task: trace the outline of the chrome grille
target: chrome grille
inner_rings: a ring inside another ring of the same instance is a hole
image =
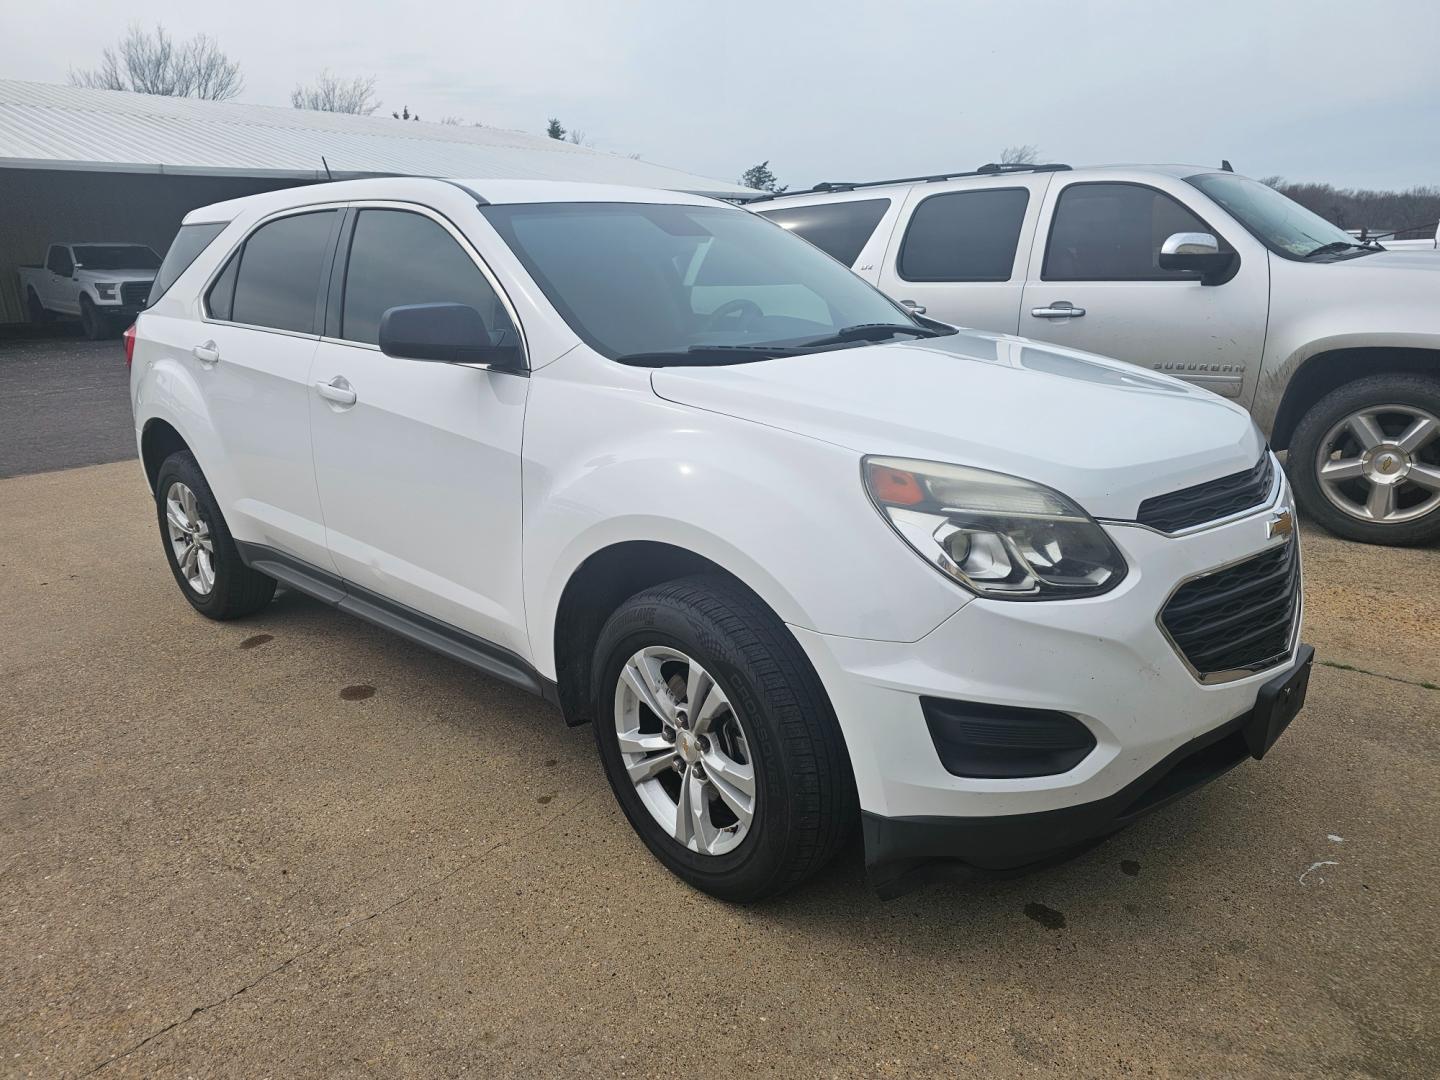
[[[1224,518],[1264,503],[1273,485],[1273,459],[1268,450],[1252,469],[1144,500],[1140,506],[1136,521],[1163,532],[1171,533]]]
[[[1229,567],[1193,579],[1180,586],[1162,609],[1160,623],[1176,649],[1201,681],[1218,681],[1231,672],[1260,670],[1281,662],[1291,649],[1301,598],[1299,543],[1292,537],[1282,544]]]

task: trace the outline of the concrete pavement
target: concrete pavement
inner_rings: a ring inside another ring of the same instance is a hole
[[[570,730],[541,702],[293,594],[239,624],[210,624],[184,604],[163,561],[151,502],[134,461],[0,481],[0,1019],[0,1075],[43,1077],[597,1075],[1434,1076],[1439,1060],[1440,690],[1440,586],[1436,552],[1363,548],[1307,534],[1308,632],[1324,661],[1366,670],[1317,667],[1306,711],[1262,764],[1249,764],[1069,864],[1010,881],[933,887],[884,905],[866,890],[857,847],[812,885],[763,907],[731,908],[687,889],[650,858],[613,803],[586,729]]]

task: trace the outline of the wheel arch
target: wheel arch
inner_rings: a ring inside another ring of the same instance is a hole
[[[162,418],[154,417],[145,422],[140,440],[142,464],[152,492],[155,490],[159,469],[166,458],[179,451],[193,452],[184,438],[174,426]]]
[[[753,597],[784,622],[776,607],[740,576],[712,558],[679,544],[645,539],[615,541],[592,552],[575,567],[566,580],[555,611],[551,633],[558,695],[567,724],[574,726],[593,720],[593,689],[591,675],[594,647],[605,622],[628,598],[649,587],[680,578],[706,573],[720,575]]]
[[[1440,375],[1440,347],[1425,348],[1381,346],[1336,347],[1316,353],[1303,361],[1289,380],[1271,428],[1270,443],[1275,450],[1286,450],[1302,418],[1319,401],[1334,390],[1357,379],[1373,375],[1410,373]]]

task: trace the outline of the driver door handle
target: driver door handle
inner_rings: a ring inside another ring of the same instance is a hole
[[[1067,301],[1056,301],[1052,305],[1032,308],[1031,313],[1032,317],[1052,319],[1061,318],[1075,318],[1082,317],[1087,313],[1083,307],[1077,307]]]
[[[328,382],[317,382],[315,386],[320,396],[326,400],[342,406],[352,406],[358,401],[357,394],[343,377],[338,376]]]
[[[194,357],[202,363],[208,365],[212,365],[219,362],[220,357],[218,347],[214,341],[210,340],[201,345],[197,345],[192,350]]]

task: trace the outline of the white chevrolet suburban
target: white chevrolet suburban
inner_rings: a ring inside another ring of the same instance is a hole
[[[19,267],[20,284],[31,322],[45,322],[57,315],[77,316],[87,337],[96,340],[119,333],[143,309],[162,259],[148,246],[135,244],[86,242],[50,244],[44,264]]]
[[[751,207],[818,245],[893,297],[949,322],[1092,351],[1170,374],[1236,401],[1250,411],[1276,451],[1286,450],[1300,506],[1327,529],[1349,539],[1390,545],[1440,540],[1440,261],[1432,252],[1390,251],[1352,237],[1264,184],[1229,172],[1190,166],[988,166],[974,172],[869,183],[824,183],[811,191],[754,201]]]
[[[725,899],[754,900],[794,885],[823,865],[860,821],[874,883],[890,895],[943,868],[1015,869],[1079,849],[1269,748],[1303,702],[1313,650],[1302,644],[1300,558],[1285,477],[1243,409],[1167,376],[1052,346],[920,320],[820,251],[748,211],[690,195],[577,184],[394,178],[344,182],[259,195],[191,212],[165,262],[157,295],[126,337],[136,435],[167,561],[185,598],[201,614],[221,620],[259,612],[281,583],[556,702],[570,724],[592,722],[600,758],[622,810],[649,849],[684,880]]]

